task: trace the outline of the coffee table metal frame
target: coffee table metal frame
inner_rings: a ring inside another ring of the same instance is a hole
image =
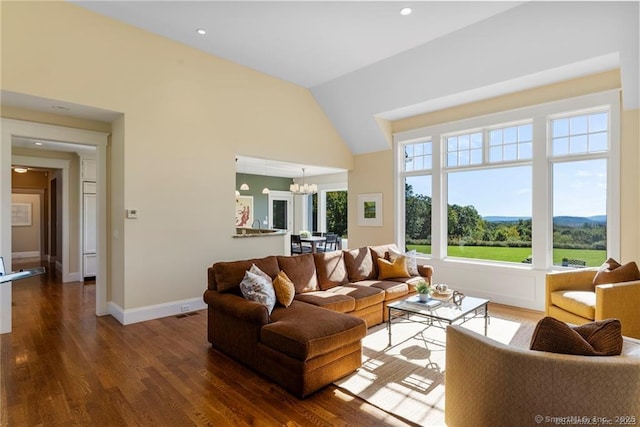
[[[450,301],[444,302],[433,308],[422,306],[417,302],[410,302],[418,298],[414,296],[403,300],[394,302],[387,306],[388,311],[387,330],[388,328],[389,346],[392,346],[392,333],[391,328],[393,318],[405,317],[409,320],[410,315],[420,316],[426,318],[428,326],[444,327],[446,326],[439,326],[443,323],[450,325],[458,321],[462,324],[474,318],[484,316],[484,335],[487,336],[487,331],[489,320],[488,306],[489,300],[480,298],[465,296],[460,305],[457,305]]]

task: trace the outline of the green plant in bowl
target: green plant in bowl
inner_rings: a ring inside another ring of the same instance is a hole
[[[433,290],[426,281],[422,280],[414,284],[415,291],[419,294],[419,298],[422,302],[423,301],[427,300],[429,296],[433,291]]]

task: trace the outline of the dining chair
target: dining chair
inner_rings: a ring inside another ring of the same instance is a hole
[[[321,248],[319,248],[320,251],[325,252],[334,251],[338,249],[338,238],[337,234],[329,233],[327,233],[325,237],[326,237],[326,240],[324,244]]]
[[[302,244],[301,238],[300,235],[296,235],[292,234],[291,237],[291,252],[292,254],[296,254],[311,253],[311,247]]]

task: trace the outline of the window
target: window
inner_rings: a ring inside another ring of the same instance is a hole
[[[432,141],[428,140],[404,145],[404,157],[403,170],[406,174],[404,182],[405,232],[405,245],[409,250],[414,249],[420,253],[431,254],[431,196],[432,186],[430,170],[433,166],[433,160]]]
[[[531,190],[532,186],[530,165],[522,166],[458,171],[447,174],[448,182],[448,205],[447,220],[448,256],[513,262],[521,262],[531,255]]]
[[[447,256],[513,262],[521,262],[531,256],[531,221],[532,171],[530,161],[532,157],[532,123],[525,123],[493,126],[455,136],[443,136],[447,154],[447,161],[443,171],[447,185]]]
[[[447,156],[447,166],[452,167],[458,166],[475,165],[482,163],[483,155],[483,137],[482,133],[477,132],[470,134],[465,134],[454,136],[450,136],[446,138]]]
[[[607,258],[607,180],[608,116],[608,111],[591,112],[550,119],[552,161],[553,209],[553,263],[559,265],[577,267],[601,265]]]
[[[534,264],[539,268],[547,268],[552,265],[570,267],[598,266],[609,256],[619,256],[619,226],[616,221],[620,197],[615,190],[619,178],[610,172],[618,169],[619,93],[611,91],[417,129],[395,135],[398,182],[398,212],[405,221],[398,221],[399,244],[439,259],[450,257],[507,263]]]

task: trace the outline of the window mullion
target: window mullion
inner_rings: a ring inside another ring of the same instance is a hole
[[[533,136],[532,197],[532,255],[534,268],[543,269],[552,264],[552,253],[551,249],[553,228],[552,219],[552,193],[551,164],[548,160],[548,148],[549,150],[547,119],[543,116],[534,118],[532,132]]]

